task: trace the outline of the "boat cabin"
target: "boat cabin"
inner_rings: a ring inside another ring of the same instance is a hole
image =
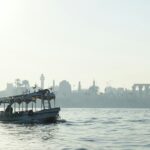
[[[27,114],[27,112],[33,114],[31,113],[35,112],[48,109],[52,109],[52,99],[53,101],[53,108],[55,108],[55,94],[48,89],[43,89],[45,90],[40,90],[37,92],[30,93],[26,94],[13,96],[5,97],[0,98],[0,105],[3,106],[4,110],[5,111],[0,111],[0,115],[11,115],[22,114],[26,112]],[[37,101],[38,103],[38,108],[37,105]],[[40,103],[40,107],[39,105]]]

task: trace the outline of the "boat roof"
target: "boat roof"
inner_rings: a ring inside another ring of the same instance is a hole
[[[48,89],[43,89],[45,90],[40,90],[36,92],[26,94],[11,96],[5,97],[1,97],[0,100],[0,104],[5,103],[13,104],[14,103],[19,103],[19,104],[23,102],[30,103],[32,101],[34,102],[38,99],[46,100],[50,100],[55,99],[55,94]]]

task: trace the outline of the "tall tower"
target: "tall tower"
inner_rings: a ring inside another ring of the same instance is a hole
[[[42,73],[40,78],[41,84],[41,89],[44,89],[44,84],[45,78],[43,74]]]
[[[55,90],[55,80],[53,80],[53,90]]]
[[[93,87],[95,87],[95,80],[93,80]]]
[[[81,82],[79,80],[78,87],[78,91],[81,91]]]

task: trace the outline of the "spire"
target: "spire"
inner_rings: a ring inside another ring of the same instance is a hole
[[[81,82],[79,80],[78,87],[78,91],[81,91]]]
[[[93,80],[93,87],[95,87],[95,80]]]
[[[53,80],[53,90],[55,90],[55,80]]]
[[[41,82],[41,89],[44,89],[44,82],[45,78],[43,74],[42,73],[40,78]]]

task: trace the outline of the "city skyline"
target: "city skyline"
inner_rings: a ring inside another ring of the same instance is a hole
[[[1,139],[0,146],[2,150],[25,150],[29,149],[44,150],[56,149],[65,150],[74,149],[74,150],[125,149],[150,149],[150,78],[150,0],[0,0],[0,135]]]
[[[47,84],[45,84],[45,80],[46,78],[44,74],[41,74],[40,78],[39,76],[39,81],[34,84],[31,84],[29,80],[25,79],[22,79],[24,80],[18,78],[13,81],[15,82],[11,82],[6,84],[6,88],[12,88],[16,86],[16,87],[20,87],[25,86],[28,90],[29,86],[31,89],[31,87],[35,87],[36,86],[38,88],[44,89],[45,88],[52,88],[54,90],[55,88],[59,88],[62,83],[67,84],[69,86],[70,86],[71,91],[78,91],[87,90],[91,88],[89,87],[97,87],[98,92],[106,92],[107,87],[108,88],[111,88],[115,90],[122,89],[125,91],[126,90],[130,90],[134,91],[138,90],[140,91],[147,90],[145,91],[149,90],[150,86],[150,84],[148,83],[135,83],[131,86],[130,87],[130,88],[120,86],[116,87],[112,85],[108,85],[103,88],[99,86],[95,80],[94,79],[91,83],[91,84],[86,87],[85,88],[82,84],[82,81],[78,81],[78,83],[74,84],[73,85],[70,81],[66,80],[65,79],[59,82],[57,82],[54,80],[53,79],[52,83],[47,86]],[[62,88],[63,90],[63,85]],[[4,90],[3,88],[2,90]]]
[[[81,82],[78,82],[78,86],[75,90],[75,87],[74,89],[71,83],[65,80],[61,81],[58,85],[54,80],[52,85],[49,88],[45,87],[45,77],[42,73],[39,79],[40,84],[32,86],[28,80],[23,80],[17,79],[16,78],[15,83],[8,83],[6,89],[0,91],[0,96],[2,99],[8,97],[12,97],[18,95],[23,96],[30,94],[34,94],[38,92],[45,91],[45,90],[50,92],[51,93],[55,93],[57,101],[59,106],[66,108],[71,107],[75,108],[78,107],[89,108],[95,108],[93,107],[100,108],[148,108],[150,105],[150,84],[144,84],[140,83],[132,85],[131,90],[122,87],[116,88],[112,86],[105,87],[104,91],[102,91],[95,81],[87,88],[83,88]],[[38,101],[37,106],[39,107],[41,106]]]
[[[28,79],[33,84],[37,82],[39,75],[43,72],[47,78],[47,82],[54,80],[59,81],[66,79],[75,85],[78,81],[82,81],[83,86],[86,87],[90,85],[91,81],[96,80],[103,88],[108,84],[116,87],[119,86],[128,88],[135,83],[149,83],[150,72],[149,68],[150,64],[150,58],[149,60],[150,50],[149,39],[150,31],[149,27],[150,23],[149,17],[150,11],[149,7],[150,1],[128,0],[123,2],[118,0],[109,0],[105,1],[99,0],[90,1],[90,0],[75,1],[69,0],[62,1],[20,0],[22,1],[14,0],[0,1],[0,16],[1,20],[0,29],[1,34],[0,35],[0,64],[1,72],[0,76],[1,80],[0,89],[4,88],[6,83],[12,81],[17,78]]]

